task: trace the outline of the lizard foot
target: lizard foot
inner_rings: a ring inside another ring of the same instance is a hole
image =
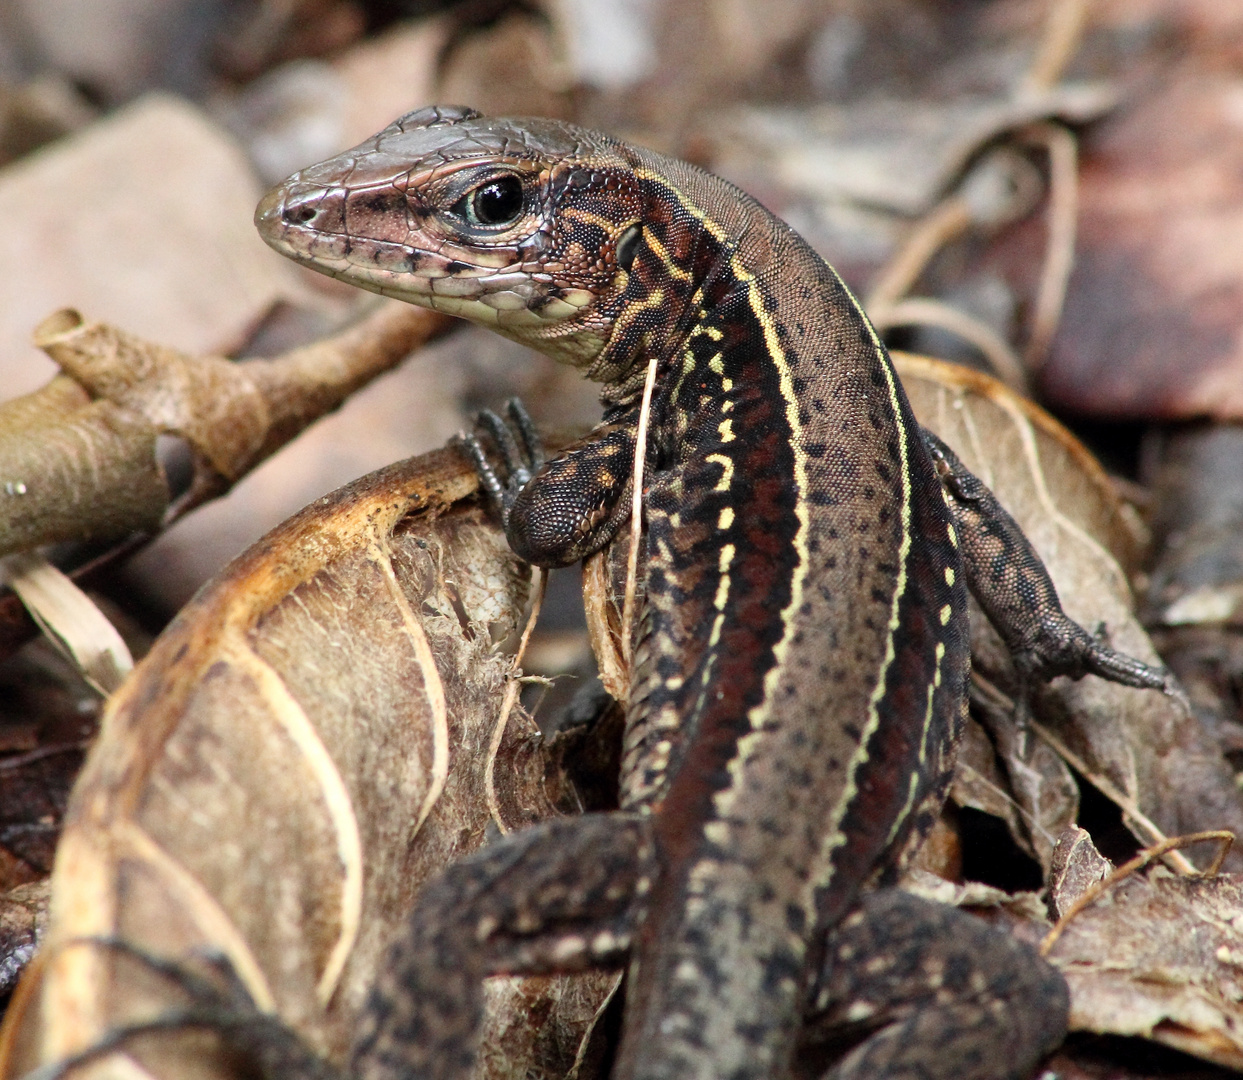
[[[802,1047],[855,1045],[823,1075],[827,1080],[1024,1080],[1066,1035],[1070,996],[1062,975],[1029,946],[967,913],[893,888],[867,893],[832,935],[821,975],[812,988]]]
[[[519,493],[529,482],[544,460],[543,446],[530,415],[517,398],[507,401],[505,418],[490,410],[482,410],[477,417],[476,424],[488,434],[499,452],[506,480],[501,480],[478,435],[473,432],[462,432],[454,439],[470,457],[491,505],[505,523]]]

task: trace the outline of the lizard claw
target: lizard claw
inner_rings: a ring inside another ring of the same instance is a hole
[[[506,412],[510,423],[521,439],[524,457],[528,468],[534,473],[544,462],[545,455],[542,441],[531,417],[521,400],[517,398],[510,398],[506,404]]]
[[[460,447],[469,457],[490,505],[497,514],[504,520],[506,516],[505,497],[505,489],[484,450],[480,439],[472,432],[462,431],[452,438],[452,443]]]
[[[515,499],[545,460],[542,443],[528,412],[517,398],[507,401],[505,419],[492,410],[481,410],[476,419],[476,425],[490,437],[500,455],[505,477],[503,482],[488,456],[478,435],[472,432],[462,432],[454,439],[470,457],[489,502],[505,523]]]

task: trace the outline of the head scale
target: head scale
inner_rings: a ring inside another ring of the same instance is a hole
[[[589,364],[603,349],[642,234],[643,193],[633,173],[629,150],[602,135],[546,119],[495,120],[461,107],[431,107],[407,114],[356,148],[293,175],[264,199],[255,216],[266,241],[288,256],[364,288],[476,321],[575,364]]]

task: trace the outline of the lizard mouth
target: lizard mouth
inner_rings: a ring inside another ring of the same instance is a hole
[[[278,252],[319,272],[373,292],[507,330],[543,327],[571,318],[596,297],[586,290],[557,287],[538,263],[526,261],[519,246],[466,247],[447,238],[429,238],[403,198],[400,212],[393,212],[396,193],[391,184],[347,187],[341,184],[324,184],[299,172],[266,195],[256,208],[255,223],[262,238]]]

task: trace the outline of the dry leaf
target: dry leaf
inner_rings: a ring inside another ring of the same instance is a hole
[[[1099,466],[1056,421],[991,378],[953,365],[900,354],[895,361],[919,419],[954,447],[966,465],[996,492],[1046,563],[1068,614],[1090,630],[1103,623],[1113,647],[1151,663],[1161,663],[1134,615],[1126,571],[1134,569],[1143,545],[1143,534]],[[1060,678],[1036,694],[1035,713],[1078,757],[1090,773],[1100,775],[1167,835],[1224,827],[1243,835],[1243,808],[1228,765],[1199,724],[1176,699],[1151,691],[1137,691],[1088,676],[1076,683]],[[1046,794],[1056,808],[1058,780],[1047,780],[1029,758],[1038,740],[1029,737],[1023,757],[1001,745],[1013,789],[1026,819],[1055,837],[1068,822],[1064,809],[1044,821]],[[1001,685],[1011,685],[1009,655],[993,631],[979,619],[973,621],[973,666]],[[1144,843],[1154,839],[1132,812],[1127,822]],[[1046,863],[1052,844],[1031,836]]]
[[[1084,413],[1131,417],[1184,418],[1206,415],[1237,420],[1243,416],[1243,337],[1239,317],[1243,294],[1243,120],[1238,79],[1211,55],[1216,43],[1206,36],[1199,53],[1159,83],[1159,91],[1123,110],[1089,139],[1081,177],[1080,238],[1061,329],[1041,379],[1050,399]]]
[[[179,999],[168,982],[98,946],[70,944],[82,936],[115,935],[160,956],[184,959],[208,945],[226,956],[261,1009],[274,1008],[319,1050],[341,1059],[382,950],[428,875],[483,842],[488,821],[483,778],[491,766],[506,821],[527,821],[550,813],[538,740],[525,716],[512,719],[494,762],[487,755],[510,660],[498,644],[511,638],[529,586],[527,571],[477,504],[460,502],[476,490],[476,479],[460,454],[443,450],[380,471],[313,504],[240,557],[175,620],[112,701],[71,803],[53,878],[53,919],[47,944],[11,1006],[0,1054],[0,1077],[19,1077],[38,1060],[56,1059],[90,1044],[113,1025],[157,1013]],[[564,1073],[611,979],[493,982],[490,1037],[505,1049],[481,1056],[483,1076]],[[142,1073],[116,1055],[88,1071],[96,1076],[232,1076],[203,1035],[175,1034],[131,1048]]]
[[[1058,917],[1064,915],[1071,905],[1091,887],[1105,878],[1113,869],[1112,864],[1097,851],[1087,831],[1077,826],[1070,826],[1058,839],[1053,858],[1049,881],[1050,906]]]
[[[30,326],[41,313],[68,304],[193,352],[232,348],[275,301],[300,294],[298,279],[289,266],[266,250],[249,221],[260,190],[249,163],[233,138],[184,97],[151,92],[103,119],[5,168],[0,175],[0,202],[14,209],[6,242],[5,288],[0,293],[0,351],[7,376],[0,397],[28,391],[46,378],[47,363],[29,348]],[[89,185],[89,212],[69,211],[64,193]],[[61,17],[51,43],[61,44],[70,24],[104,9],[91,8],[70,19]],[[142,34],[130,16],[114,40],[132,42]]]
[[[820,105],[810,109],[752,107],[740,110],[727,122],[734,139],[750,145],[788,187],[828,203],[849,203],[868,208],[881,207],[912,217],[929,210],[981,149],[1005,133],[1043,119],[1056,118],[1079,123],[1102,116],[1117,103],[1117,91],[1106,85],[1064,85],[1035,94],[1014,98],[967,99],[951,102],[881,98],[850,106]]]
[[[1182,426],[1159,433],[1145,453],[1154,463],[1150,480],[1154,499],[1154,534],[1159,548],[1146,601],[1149,625],[1243,625],[1243,437],[1243,430],[1236,424],[1210,423]]]
[[[118,540],[132,533],[152,533],[192,507],[224,492],[234,481],[374,377],[398,363],[416,347],[450,330],[458,321],[397,302],[380,304],[369,316],[333,336],[273,358],[232,362],[221,357],[193,357],[103,324],[87,323],[69,309],[48,317],[36,332],[37,342],[74,378],[58,377],[36,393],[0,405],[0,555],[52,543],[77,540]],[[170,509],[170,493],[156,455],[156,439],[161,434],[179,435],[192,447],[195,468],[190,488]],[[0,597],[0,647],[10,648],[24,640],[25,625],[17,603]]]
[[[91,598],[74,584],[70,578],[41,555],[28,551],[0,558],[0,580],[16,593],[53,646],[74,665],[85,681],[104,698],[115,690],[133,667],[133,658],[121,634]]]
[[[988,813],[1004,821],[1017,845],[1047,869],[1052,857],[1058,832],[1076,819],[1079,808],[1078,788],[1067,767],[1048,746],[1042,743],[1033,743],[1022,756],[1017,754],[1011,737],[1013,726],[993,725],[1000,746],[996,746],[977,721],[969,718],[960,751],[950,796],[957,805]],[[999,749],[1007,767],[1004,773],[998,758]]]
[[[49,873],[52,866],[67,800],[82,761],[84,746],[80,742],[40,746],[0,761],[0,889],[32,882]]]
[[[1173,876],[1156,866],[1145,876],[1127,877],[1071,919],[1049,955],[1070,984],[1072,997],[1071,1030],[1146,1037],[1235,1070],[1243,1068],[1243,877],[1231,874],[1209,879]],[[1083,837],[1070,840],[1079,856],[1069,855],[1061,876],[1052,883],[1053,892],[1068,902],[1087,882],[1071,883],[1070,877],[1093,877],[1109,866]]]

